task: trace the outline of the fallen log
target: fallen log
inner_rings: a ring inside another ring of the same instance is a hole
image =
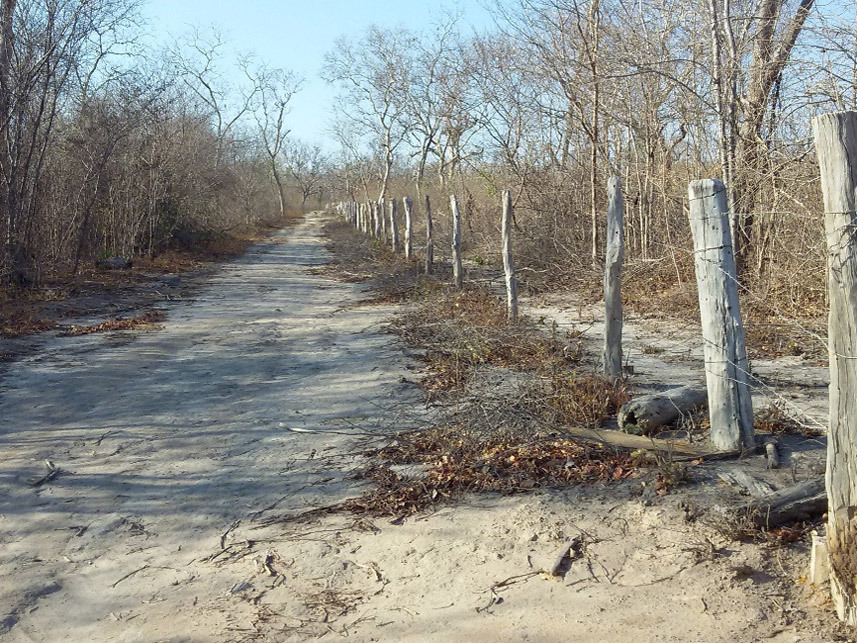
[[[645,435],[662,426],[670,424],[684,414],[696,409],[706,408],[707,404],[707,391],[705,387],[697,385],[678,387],[664,392],[637,397],[622,405],[617,416],[619,426],[622,431],[636,435]]]
[[[755,499],[743,505],[738,508],[738,516],[746,516],[755,524],[760,527],[775,527],[789,523],[808,520],[819,517],[827,511],[827,497],[824,476],[822,475],[786,488],[764,497]]]

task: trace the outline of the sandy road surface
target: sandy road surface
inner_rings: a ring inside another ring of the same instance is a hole
[[[704,480],[659,500],[637,480],[505,496],[472,496],[404,521],[336,513],[281,523],[277,518],[356,493],[358,486],[346,476],[366,438],[420,419],[398,415],[402,409],[422,407],[401,348],[379,329],[390,308],[351,306],[361,298],[360,288],[313,276],[309,268],[326,260],[317,215],[220,271],[192,302],[168,304],[165,328],[150,332],[53,339],[2,375],[0,397],[0,641],[340,641],[627,641],[819,643],[832,640],[831,617],[798,580],[807,567],[807,548],[779,549],[738,542],[697,516],[696,508],[720,500],[739,501],[735,492]],[[578,538],[582,548],[561,576],[544,575],[568,537]],[[35,489],[27,481],[43,472],[46,457],[63,469],[56,479]]]
[[[254,249],[218,273],[193,301],[166,304],[168,317],[161,330],[51,339],[39,352],[10,367],[0,382],[0,637],[10,641],[195,640],[228,639],[229,600],[242,592],[243,574],[221,570],[203,559],[219,551],[231,526],[271,511],[286,512],[337,499],[349,484],[341,470],[316,456],[353,453],[353,431],[372,430],[379,406],[416,395],[414,386],[402,382],[407,360],[376,324],[388,310],[348,307],[360,298],[360,288],[310,274],[309,268],[326,261],[318,215],[310,215],[305,223]],[[27,482],[45,472],[45,458],[63,469],[55,480],[34,489]]]

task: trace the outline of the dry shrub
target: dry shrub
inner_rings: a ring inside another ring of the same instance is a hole
[[[0,310],[0,337],[17,337],[50,330],[56,327],[56,322],[52,320],[42,318],[36,315],[34,311],[25,309],[23,310]]]
[[[780,403],[775,402],[754,413],[754,425],[756,432],[765,434],[787,434],[807,436],[807,437],[820,435],[818,430],[804,425],[789,414]]]
[[[573,371],[554,373],[549,376],[542,395],[530,401],[530,408],[537,416],[546,417],[552,424],[564,426],[602,427],[607,418],[616,414],[621,405],[630,399],[630,393],[628,385],[620,380],[598,374]]]
[[[426,349],[426,360],[430,368],[430,374],[423,382],[431,397],[461,389],[478,366],[487,364],[519,370],[537,370],[558,368],[558,364],[577,360],[577,352],[567,350],[557,339],[540,334],[532,323],[523,319],[511,324],[507,321],[505,308],[500,300],[482,287],[474,287],[463,291],[439,290],[428,295],[415,306],[395,319],[392,327],[408,342]]]
[[[520,434],[502,432],[488,438],[472,433],[459,426],[447,426],[426,431],[403,433],[389,446],[367,454],[374,458],[374,462],[358,474],[361,478],[373,481],[376,486],[360,497],[345,503],[345,508],[357,512],[367,512],[375,515],[402,516],[411,515],[466,492],[491,492],[512,493],[529,491],[541,487],[627,479],[634,471],[628,454],[597,445],[583,444],[557,437],[533,440]],[[425,464],[426,472],[418,477],[402,476],[391,469],[390,464]]]

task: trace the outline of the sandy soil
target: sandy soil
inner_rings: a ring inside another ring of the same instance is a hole
[[[362,288],[311,274],[311,269],[326,260],[319,215],[310,215],[306,222],[220,271],[192,300],[167,304],[162,330],[50,339],[37,352],[10,366],[0,382],[0,637],[4,641],[271,641],[348,638],[359,641],[487,640],[580,641],[828,641],[839,635],[822,596],[801,582],[807,559],[806,548],[772,549],[737,542],[697,516],[696,506],[735,492],[704,480],[686,492],[655,499],[634,480],[613,486],[542,491],[521,496],[471,498],[426,516],[400,521],[334,514],[299,520],[282,519],[357,493],[361,488],[347,476],[362,445],[422,418],[421,394],[413,382],[417,367],[381,325],[391,308],[358,306]],[[579,554],[558,578],[543,575],[567,537],[579,537]],[[56,478],[36,488],[27,483],[45,472],[45,458],[62,469]]]

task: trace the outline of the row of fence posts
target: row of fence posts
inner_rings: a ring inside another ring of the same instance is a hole
[[[827,546],[832,598],[840,619],[857,626],[857,496],[857,328],[857,111],[820,115],[813,120],[824,202],[828,261],[830,397],[826,483],[828,501]],[[723,451],[742,451],[756,449],[748,361],[739,298],[739,288],[725,186],[717,179],[693,180],[688,186],[690,227],[692,232],[703,341],[706,385],[713,447]],[[620,178],[612,177],[607,184],[608,197],[604,286],[605,323],[603,357],[604,373],[618,378],[623,376],[622,332],[623,200]],[[506,281],[508,317],[513,321],[518,315],[517,284],[512,253],[511,223],[513,214],[510,192],[502,192],[502,252]],[[342,203],[339,211],[363,232],[386,237],[385,203]],[[453,226],[452,235],[453,280],[457,289],[462,287],[461,248],[461,216],[455,195],[450,200]],[[425,205],[427,235],[426,272],[432,272],[433,245],[430,201],[426,196]],[[405,254],[411,256],[412,205],[406,197]],[[389,202],[393,251],[399,251],[395,201]]]
[[[748,364],[738,294],[738,281],[730,230],[725,188],[719,180],[693,180],[689,185],[690,225],[694,243],[694,254],[702,325],[706,386],[708,394],[712,444],[721,451],[738,451],[755,447]],[[602,360],[605,374],[616,377],[623,377],[622,327],[623,323],[622,294],[622,274],[624,250],[623,220],[624,208],[620,177],[611,177],[607,186],[608,198],[604,285],[605,324]]]
[[[748,364],[738,294],[738,283],[724,186],[721,182],[711,179],[691,182],[689,186],[690,216],[700,305],[712,443],[718,450],[731,451],[755,448]],[[623,375],[622,329],[623,325],[622,274],[624,255],[624,203],[620,177],[610,177],[607,186],[607,222],[604,279],[605,322],[602,361],[604,373],[620,379]],[[339,212],[347,222],[366,234],[389,242],[393,252],[403,252],[407,259],[413,259],[414,206],[410,197],[404,197],[404,244],[400,243],[397,200],[364,203],[343,202],[338,205]],[[513,209],[511,193],[506,189],[502,194],[501,249],[505,277],[507,316],[514,321],[518,316],[518,286],[513,255],[512,233]],[[461,243],[461,213],[456,196],[452,195],[449,200],[452,223],[451,244],[453,283],[458,290],[463,286]],[[432,274],[434,258],[433,222],[430,197],[426,195],[424,208],[426,229],[425,273]]]
[[[343,219],[358,230],[389,243],[394,254],[403,251],[406,260],[411,260],[413,256],[414,206],[411,197],[404,197],[402,201],[404,208],[404,244],[400,243],[397,202],[394,198],[387,201],[372,201],[365,203],[341,202],[336,206]],[[511,232],[513,213],[511,193],[506,189],[502,194],[502,251],[507,297],[507,316],[512,322],[518,318],[518,295],[517,280],[512,252],[512,237]],[[461,214],[456,195],[450,195],[450,210],[452,218],[452,241],[451,245],[453,282],[456,289],[462,289],[464,280],[461,238]],[[426,194],[424,204],[426,242],[424,253],[426,275],[434,271],[434,230],[430,197]]]
[[[826,559],[832,600],[840,620],[857,627],[857,111],[824,114],[812,119],[823,194],[829,307],[828,342],[830,381],[825,484],[827,496]],[[688,190],[690,217],[699,299],[712,444],[723,451],[755,449],[755,443],[749,369],[739,298],[739,288],[725,186],[716,179],[691,181]],[[609,181],[605,291],[606,323],[604,359],[605,372],[621,376],[621,324],[622,202],[617,179]]]
[[[692,181],[689,186],[690,214],[703,334],[706,385],[708,392],[712,444],[718,449],[732,451],[755,447],[747,354],[738,296],[738,283],[724,186],[718,180]],[[621,379],[623,372],[622,329],[623,325],[622,274],[624,255],[624,203],[620,177],[610,177],[607,186],[607,223],[604,279],[605,326],[602,359],[604,373]],[[413,259],[414,208],[412,199],[404,196],[404,244],[400,243],[397,203],[395,199],[368,203],[343,202],[338,205],[339,212],[347,222],[362,232],[389,243],[393,252],[403,252],[407,259]],[[512,233],[513,209],[511,193],[507,190],[502,192],[501,249],[505,277],[507,314],[510,321],[518,318],[518,286],[513,255]],[[459,290],[463,285],[461,242],[461,213],[456,196],[452,195],[449,200],[452,223],[451,245],[453,284]],[[434,268],[434,245],[431,200],[426,195],[424,209],[426,229],[425,272],[430,275]]]

